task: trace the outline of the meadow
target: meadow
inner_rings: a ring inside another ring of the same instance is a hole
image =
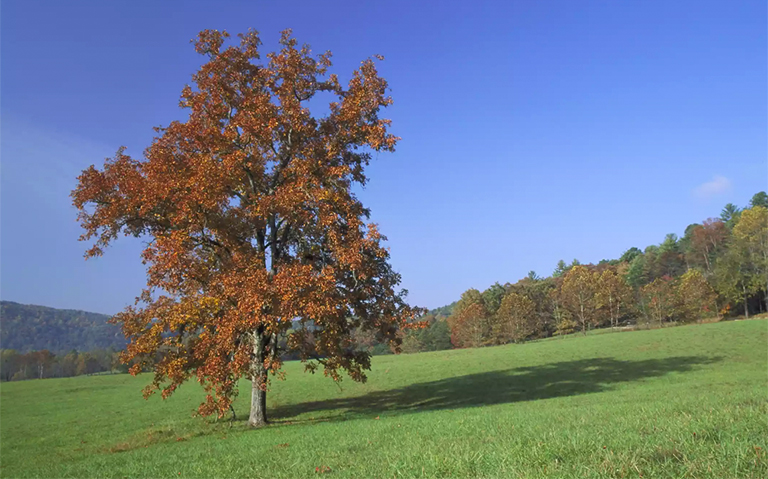
[[[320,375],[304,374],[300,363],[286,363],[287,381],[274,381],[268,400],[271,425],[258,431],[246,428],[250,384],[243,380],[235,422],[191,417],[203,394],[195,382],[183,386],[168,400],[142,398],[140,392],[150,376],[114,375],[21,381],[0,385],[0,477],[437,477],[627,477],[768,478],[768,323],[765,319],[673,327],[656,330],[578,335],[506,346],[375,357],[367,384],[344,381],[338,385]]]

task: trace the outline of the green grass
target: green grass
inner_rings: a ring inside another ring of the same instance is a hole
[[[656,330],[565,337],[520,345],[408,355],[376,357],[366,385],[344,381],[339,387],[321,375],[303,374],[299,363],[286,364],[287,382],[275,382],[269,401],[272,425],[259,431],[246,429],[248,383],[236,408],[241,422],[214,422],[190,416],[202,397],[197,384],[184,385],[170,400],[142,399],[139,390],[150,378],[122,375],[41,380],[0,385],[0,476],[5,477],[517,477],[621,477],[768,478],[768,320],[756,320],[697,325]],[[324,466],[331,471],[315,472]]]

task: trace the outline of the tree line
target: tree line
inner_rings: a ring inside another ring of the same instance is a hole
[[[25,353],[12,349],[1,349],[0,354],[0,381],[13,381],[29,379],[38,379],[87,375],[107,372],[112,373],[124,373],[128,371],[128,366],[120,362],[120,353],[112,349],[98,349],[88,352],[73,351],[58,355],[46,350],[33,351]]]
[[[724,207],[720,216],[689,225],[682,238],[669,233],[660,244],[647,246],[644,250],[632,246],[619,259],[601,260],[598,264],[581,264],[576,259],[569,264],[561,260],[550,277],[541,277],[532,271],[517,283],[495,284],[484,291],[469,288],[456,303],[432,311],[424,318],[430,325],[425,329],[408,331],[404,334],[402,351],[410,352],[504,344],[578,332],[585,333],[592,328],[628,326],[645,327],[696,322],[707,318],[745,316],[766,311],[766,296],[768,290],[768,196],[764,191],[753,196],[748,207],[743,210],[730,203]]]
[[[643,250],[632,246],[619,259],[603,260],[596,264],[582,264],[575,259],[569,264],[561,260],[550,277],[541,277],[532,271],[517,283],[494,284],[482,292],[476,289],[466,290],[457,302],[433,310],[421,319],[427,324],[425,328],[408,330],[401,334],[401,351],[408,353],[503,344],[587,331],[596,328],[629,326],[647,327],[689,323],[715,317],[725,318],[765,312],[768,287],[768,194],[761,192],[753,196],[749,207],[742,210],[731,204],[726,205],[719,218],[712,218],[688,226],[682,238],[669,233],[660,244],[648,246]],[[0,379],[4,381],[127,371],[129,367],[119,361],[119,353],[113,348],[103,348],[87,352],[52,353],[46,349],[25,353],[3,348]],[[392,354],[389,345],[378,341],[375,333],[358,328],[352,334],[352,342],[373,355]],[[282,360],[301,359],[297,354],[285,353]],[[314,342],[310,327],[308,341]],[[17,308],[24,305],[9,304]]]

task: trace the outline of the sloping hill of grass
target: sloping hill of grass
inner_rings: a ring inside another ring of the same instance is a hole
[[[13,477],[308,477],[322,474],[332,477],[621,477],[768,478],[768,400],[768,320],[753,320],[621,333],[577,336],[520,345],[408,355],[376,357],[366,385],[344,381],[340,388],[326,378],[301,373],[300,363],[286,364],[287,382],[275,382],[269,401],[273,426],[253,431],[246,428],[248,384],[243,383],[243,397],[236,406],[240,421],[215,423],[190,416],[202,397],[196,384],[185,385],[170,400],[142,400],[139,390],[150,378],[122,375],[41,380],[2,384],[0,395],[0,476]]]

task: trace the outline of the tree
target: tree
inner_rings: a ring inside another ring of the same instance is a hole
[[[448,349],[452,347],[450,339],[450,330],[445,320],[441,319],[436,319],[431,322],[429,326],[423,329],[410,330],[406,335],[415,335],[419,340],[422,351],[434,351]]]
[[[621,263],[620,260],[614,259],[602,259],[598,262],[596,270],[601,271],[605,270],[605,269],[619,265]]]
[[[663,276],[662,269],[659,259],[660,254],[658,245],[650,245],[645,248],[643,258],[645,259],[644,264],[644,269],[643,273],[645,280],[645,284]]]
[[[720,216],[721,220],[725,223],[728,228],[733,228],[738,221],[740,216],[741,211],[737,206],[732,203],[727,203],[723,209]]]
[[[685,263],[686,270],[690,269],[692,265],[691,259],[693,255],[691,247],[692,237],[694,229],[702,225],[695,223],[690,224],[685,228],[683,237],[678,241],[679,247],[684,259]]]
[[[749,317],[749,298],[752,293],[753,284],[751,280],[753,273],[752,268],[744,256],[744,251],[736,247],[730,247],[722,256],[718,261],[715,268],[713,277],[715,286],[718,293],[727,303],[725,311],[731,309],[731,305],[743,304],[744,313],[747,318]]]
[[[36,370],[36,374],[38,379],[42,379],[46,376],[46,372],[50,374],[49,370],[53,364],[55,357],[56,356],[47,350],[43,350],[39,351],[30,353],[30,354],[35,364]]]
[[[562,278],[554,278],[554,287],[548,291],[547,296],[551,309],[552,318],[554,323],[554,328],[553,335],[564,335],[573,333],[578,325],[572,318],[570,311],[563,305],[563,297],[561,289],[562,285]]]
[[[700,271],[693,269],[688,271],[681,276],[677,290],[677,300],[679,316],[684,322],[700,321],[703,314],[711,311],[715,303],[716,294],[703,275]]]
[[[402,351],[404,352],[435,351],[441,350],[451,349],[451,333],[446,320],[427,317],[424,321],[430,323],[427,327],[420,329],[412,329],[407,331],[403,340]]]
[[[550,291],[558,288],[558,284],[563,280],[559,277],[543,278],[538,277],[533,279],[527,276],[514,284],[505,286],[508,291],[528,298],[534,304],[534,314],[532,320],[532,328],[531,337],[546,337],[551,335],[554,331],[556,327],[553,310],[553,304],[550,297]]]
[[[225,415],[237,391],[238,378],[246,375],[252,382],[250,426],[265,425],[268,373],[276,374],[281,366],[281,337],[313,373],[321,365],[326,375],[338,381],[343,370],[355,381],[365,381],[371,353],[355,349],[350,336],[357,327],[374,331],[380,341],[399,347],[399,334],[421,310],[409,306],[398,288],[400,277],[389,265],[383,237],[374,224],[364,224],[370,213],[353,194],[353,186],[366,184],[365,169],[374,152],[393,151],[398,138],[388,132],[390,121],[379,117],[379,110],[393,103],[372,59],[364,61],[344,89],[335,74],[327,75],[331,62],[330,52],[313,57],[308,46],[298,47],[289,29],[282,33],[280,50],[261,60],[259,35],[254,31],[239,36],[239,44],[225,47],[229,34],[205,29],[194,43],[197,52],[209,58],[181,93],[180,105],[189,111],[189,117],[161,129],[141,160],[131,158],[122,148],[98,170],[93,165],[81,174],[72,195],[84,233],[81,240],[97,239],[85,257],[96,257],[121,234],[151,239],[141,255],[148,266],[147,285],[135,304],[114,317],[130,342],[122,360],[135,362],[130,371],[135,375],[145,366],[154,369],[154,380],[145,390],[145,397],[161,389],[166,398],[188,379],[195,376],[208,394],[198,413]],[[317,94],[333,98],[324,117],[312,117],[308,104]]]
[[[21,363],[21,355],[15,349],[2,349],[0,352],[0,375],[3,381],[10,381],[13,376],[18,370]]]
[[[482,295],[477,289],[469,289],[463,293],[448,321],[451,332],[451,342],[456,348],[477,347],[488,344],[491,340],[491,318]]]
[[[535,308],[534,303],[526,296],[515,293],[509,293],[503,299],[494,319],[493,330],[494,341],[498,344],[504,344],[511,341],[516,342],[520,342],[524,340],[534,333],[536,325]]]
[[[568,267],[564,260],[562,260],[562,259],[558,261],[556,268],[553,273],[552,276],[557,278],[558,277],[562,277],[566,272],[568,268]]]
[[[755,276],[752,270],[752,265],[747,262],[739,248],[730,247],[725,253],[717,262],[715,268],[714,279],[715,289],[720,296],[727,304],[724,312],[731,309],[741,303],[744,308],[744,315],[749,319],[749,298],[754,292],[752,289],[754,285],[750,279]]]
[[[546,299],[550,305],[552,317],[556,331],[561,330],[560,325],[565,319],[570,320],[570,312],[565,307],[562,300],[563,296],[561,291],[562,281],[560,278],[555,278],[554,287],[547,292]]]
[[[631,263],[635,258],[643,254],[639,248],[635,247],[631,247],[623,253],[619,260],[621,262]]]
[[[450,349],[452,346],[450,338],[450,330],[446,320],[442,319],[437,319],[426,329],[416,331],[423,331],[422,342],[426,351],[434,351]]]
[[[495,314],[496,311],[501,303],[502,299],[507,292],[505,288],[497,282],[492,285],[486,290],[482,292],[483,299],[489,314],[491,315]]]
[[[644,305],[650,318],[662,326],[665,321],[671,320],[674,316],[676,307],[675,289],[673,279],[667,276],[657,279],[641,288],[641,293]]]
[[[637,289],[647,283],[646,266],[646,260],[644,255],[641,254],[634,257],[630,263],[625,276],[627,284]]]
[[[401,348],[401,352],[409,354],[419,352],[423,350],[423,346],[415,335],[406,334],[402,341]]]
[[[659,246],[657,260],[658,266],[662,275],[675,277],[683,273],[686,269],[683,255],[678,242],[678,238],[676,234],[672,233],[666,235],[665,239]]]
[[[763,191],[757,193],[751,198],[750,202],[750,206],[753,207],[759,206],[761,207],[768,208],[768,194]]]
[[[596,323],[598,306],[596,298],[598,283],[598,275],[586,267],[579,265],[574,265],[565,276],[561,289],[562,299],[563,305],[571,312],[572,317],[576,319],[583,333],[585,334],[588,326]]]
[[[64,377],[68,377],[75,376],[77,372],[78,358],[78,352],[73,350],[66,354],[64,357],[60,358],[60,362],[61,374]]]
[[[91,354],[86,352],[79,354],[76,367],[76,375],[89,375],[99,371],[99,363],[97,359]]]
[[[713,271],[713,263],[717,254],[728,238],[729,232],[724,222],[719,219],[709,218],[702,223],[704,224],[694,226],[691,231],[690,249],[694,258],[690,261],[694,264],[703,264],[705,272],[710,276]]]
[[[755,206],[743,211],[739,220],[733,230],[734,243],[733,248],[737,249],[739,255],[745,262],[745,266],[750,275],[747,281],[747,288],[754,293],[762,291],[766,294],[765,301],[768,306],[768,208],[761,206]]]
[[[632,291],[623,278],[615,270],[609,269],[604,271],[599,277],[597,283],[596,299],[598,308],[603,309],[607,314],[611,327],[615,327],[625,307],[632,299]]]

